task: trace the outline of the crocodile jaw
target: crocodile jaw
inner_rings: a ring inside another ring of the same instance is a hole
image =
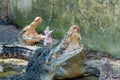
[[[83,47],[79,47],[81,48],[78,48],[72,51],[68,52],[63,52],[65,53],[59,56],[60,57],[52,56],[53,59],[49,62],[52,64],[58,66],[62,64],[64,62],[76,55],[80,53],[83,49]]]

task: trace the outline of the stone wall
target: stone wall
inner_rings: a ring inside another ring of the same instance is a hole
[[[1,20],[6,20],[8,16],[8,2],[10,1],[6,0],[0,0],[0,20],[3,19]]]
[[[82,42],[86,48],[95,50],[99,50],[104,51],[118,57],[120,57],[120,0],[54,0],[55,2],[53,9],[51,26],[49,27],[52,29],[54,29],[53,36],[56,38],[62,38],[62,37],[66,32],[71,25],[76,24],[80,26],[80,31],[82,38]],[[36,16],[40,16],[44,19],[43,20],[42,24],[38,27],[38,31],[44,32],[43,31],[47,25],[47,21],[49,18],[49,14],[51,9],[52,1],[53,0],[10,0],[9,7],[9,18],[14,21],[13,22],[22,27],[29,24]]]
[[[10,7],[9,7],[11,12],[10,12],[9,16],[11,20],[12,19],[14,22],[15,23],[20,26],[23,27],[33,21],[36,16],[41,16],[43,19],[44,20],[42,24],[43,26],[46,25],[47,20],[49,16],[49,11],[51,3],[50,1],[52,0],[11,0],[10,3]]]

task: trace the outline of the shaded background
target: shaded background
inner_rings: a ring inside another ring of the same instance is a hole
[[[52,13],[52,21],[50,27],[50,28],[54,30],[53,35],[54,39],[55,38],[61,39],[63,36],[67,31],[71,25],[75,24],[80,26],[80,33],[82,38],[81,43],[85,45],[83,46],[88,49],[97,50],[103,51],[113,55],[120,58],[120,0],[54,0],[54,5]],[[43,32],[47,25],[47,21],[48,21],[51,8],[52,4],[53,4],[52,0],[0,0],[0,19],[5,20],[9,19],[10,20],[21,28],[25,27],[25,26],[30,24],[34,19],[37,16],[41,16],[43,19],[43,21],[37,29],[39,32]]]

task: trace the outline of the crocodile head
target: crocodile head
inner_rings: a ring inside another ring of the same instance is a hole
[[[79,32],[80,28],[78,27],[80,26],[75,25],[71,26],[66,35],[62,40],[57,46],[56,45],[54,49],[53,47],[53,51],[55,52],[50,52],[55,54],[52,56],[57,57],[58,57],[63,53],[68,53],[77,49],[79,49],[83,46],[80,45],[80,40],[81,38]]]
[[[56,72],[61,65],[65,62],[78,54],[82,52],[83,48],[84,47],[80,46],[80,37],[79,30],[79,26],[75,25],[74,25],[72,26],[71,26],[67,34],[66,35],[58,45],[50,51],[50,56],[46,59],[48,59],[47,63],[49,66],[49,63],[52,67],[50,70],[54,76],[56,73]]]
[[[80,28],[78,27],[80,26],[75,25],[71,26],[71,27],[68,32],[65,38],[64,46],[63,46],[66,52],[67,51],[71,51],[77,48],[80,48],[80,40],[81,38],[79,32]]]
[[[36,17],[32,23],[24,28],[23,29],[20,33],[21,39],[21,41],[23,41],[25,45],[33,45],[37,42],[40,42],[40,40],[44,39],[44,35],[40,34],[39,35],[37,31],[36,30],[36,29],[41,22],[42,22],[42,18],[40,17]]]
[[[56,64],[60,65],[60,63],[62,63],[74,56],[82,51],[83,48],[80,44],[80,38],[79,29],[80,31],[79,26],[75,25],[73,25],[73,27],[72,25],[66,35],[58,45],[50,51],[50,57],[47,59],[52,60],[49,62],[54,62]]]
[[[85,56],[83,52],[83,51],[82,49],[79,53],[68,60],[66,61],[62,64],[61,65],[55,75],[55,78],[60,79],[69,78],[73,78],[81,75],[82,76],[85,71],[83,66],[84,64]],[[80,28],[78,27],[80,26],[75,25],[71,26],[71,27],[67,33],[67,34],[64,38],[63,45],[61,45],[63,49],[63,53],[65,53],[76,50],[77,49],[82,48],[84,47],[80,44],[80,40],[81,38],[79,32]],[[59,54],[56,55],[59,56]]]

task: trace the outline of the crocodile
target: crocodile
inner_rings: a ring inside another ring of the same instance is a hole
[[[76,55],[80,53],[81,53],[82,49],[83,51],[83,46],[79,46],[78,44],[73,44],[77,46],[77,47],[72,48],[68,47],[70,46],[70,44],[66,44],[70,41],[69,37],[70,38],[72,33],[70,32],[58,43],[59,44],[52,47],[48,47],[40,48],[36,49],[32,57],[31,57],[26,69],[26,72],[21,74],[10,77],[8,77],[0,78],[0,80],[52,80],[58,69],[62,64],[63,63],[65,62]],[[71,26],[76,29],[77,29],[78,32],[78,26],[76,27]]]

